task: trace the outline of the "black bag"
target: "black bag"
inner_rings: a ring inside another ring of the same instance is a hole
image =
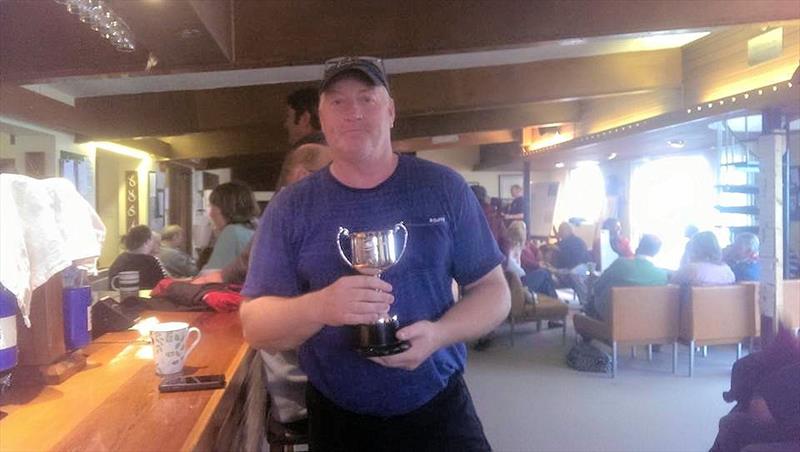
[[[578,371],[604,373],[611,373],[611,356],[587,342],[580,342],[572,347],[568,353],[566,358],[566,362],[568,366]]]

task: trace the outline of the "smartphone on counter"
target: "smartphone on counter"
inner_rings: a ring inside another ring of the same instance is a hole
[[[224,375],[200,375],[198,376],[176,376],[164,378],[159,385],[159,392],[173,392],[188,391],[212,389],[225,388],[225,379]]]

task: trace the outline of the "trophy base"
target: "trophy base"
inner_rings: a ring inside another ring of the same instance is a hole
[[[388,356],[401,353],[409,349],[412,345],[407,341],[402,341],[393,344],[361,346],[355,349],[359,355],[366,357],[375,357]]]

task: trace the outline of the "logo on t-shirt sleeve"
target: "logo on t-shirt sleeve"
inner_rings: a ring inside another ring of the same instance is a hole
[[[432,217],[428,219],[428,222],[431,224],[446,223],[446,220],[444,216],[440,216],[436,217]]]

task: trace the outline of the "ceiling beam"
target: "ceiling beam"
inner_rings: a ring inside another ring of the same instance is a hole
[[[577,103],[573,102],[532,104],[501,109],[454,113],[428,116],[417,116],[397,119],[392,135],[395,143],[416,139],[415,143],[424,143],[427,148],[432,148],[430,137],[441,135],[465,135],[458,140],[472,140],[466,136],[473,132],[493,132],[506,129],[518,129],[526,126],[576,121],[580,112]],[[211,131],[161,137],[162,141],[170,146],[170,151],[173,158],[205,158],[231,156],[245,154],[285,152],[289,147],[282,124],[277,122],[263,123],[238,127],[229,127]],[[495,136],[487,141],[476,142],[475,144],[508,141]],[[141,143],[145,140],[130,140],[131,143]]]
[[[391,88],[399,117],[510,108],[524,108],[524,104],[614,96],[681,86],[681,57],[679,48],[659,51],[620,54],[491,67],[403,74],[392,77]],[[310,84],[289,83],[207,90],[139,94],[76,99],[76,105],[96,118],[102,139],[114,139],[141,136],[173,136],[233,127],[254,126],[266,123],[282,123],[285,115],[285,97],[294,90]],[[535,124],[543,121],[517,122],[513,124],[491,124],[475,130],[493,130]],[[406,133],[403,125],[398,130],[402,138],[417,136]]]
[[[0,83],[0,116],[4,116],[21,121],[36,124],[40,126],[69,133],[91,136],[99,133],[92,115],[77,108],[12,84],[6,83]]]
[[[414,57],[522,47],[539,42],[666,30],[689,29],[797,19],[797,4],[792,0],[710,0],[699,1],[669,0],[638,2],[626,0],[503,0],[472,0],[468,2],[416,0],[397,2],[352,1],[302,0],[291,2],[238,0],[128,0],[112,2],[113,8],[128,22],[141,44],[133,54],[117,52],[97,34],[66,12],[66,8],[49,1],[1,0],[0,10],[0,78],[7,81],[33,83],[58,77],[115,74],[141,75],[177,72],[195,72],[319,63],[330,57],[345,55],[375,55],[387,58]],[[162,60],[160,65],[148,73],[144,66],[150,49]],[[197,29],[199,34],[184,38],[182,31]]]
[[[578,102],[554,102],[552,103],[534,103],[502,108],[465,112],[444,113],[435,115],[400,117],[396,121],[392,136],[396,140],[443,135],[460,134],[469,132],[486,131],[505,129],[519,129],[527,126],[554,123],[573,122],[578,120],[580,113]]]
[[[390,58],[474,51],[522,46],[538,42],[656,31],[721,26],[797,18],[797,4],[791,0],[759,0],[756,5],[750,0],[707,0],[701,1],[667,0],[638,2],[627,0],[504,0],[499,2],[494,0],[449,1],[407,0],[400,2],[349,1],[346,5],[326,0],[307,0],[292,2],[291,8],[282,2],[262,2],[237,0],[235,29],[239,64],[268,64],[274,66],[321,62],[328,58],[345,55],[373,55]],[[326,24],[312,30],[298,24]]]
[[[464,133],[453,137],[458,140],[452,141],[436,142],[430,138],[413,138],[393,141],[392,145],[394,150],[400,152],[412,152],[452,148],[455,146],[477,146],[489,144],[504,143],[519,141],[519,130],[503,130]]]

